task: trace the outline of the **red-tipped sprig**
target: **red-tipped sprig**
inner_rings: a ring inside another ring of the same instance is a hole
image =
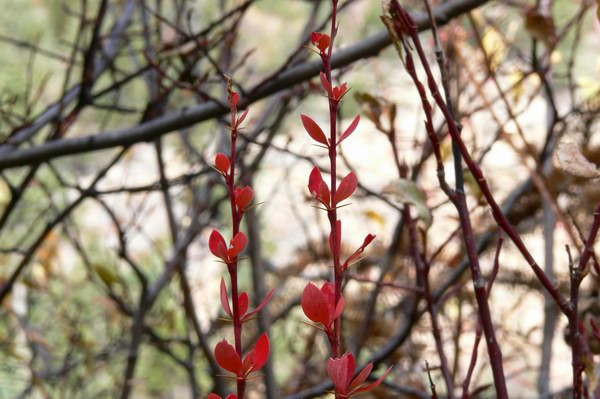
[[[372,369],[372,364],[367,365],[356,378],[352,378],[356,369],[354,355],[347,353],[341,357],[341,318],[345,305],[342,293],[342,285],[345,270],[359,259],[364,250],[376,236],[368,234],[359,248],[342,263],[340,259],[341,255],[342,221],[338,219],[337,211],[341,203],[352,197],[358,186],[358,179],[354,171],[347,174],[338,185],[337,178],[337,146],[349,137],[356,129],[360,121],[360,115],[357,115],[343,133],[338,136],[337,115],[340,103],[349,89],[347,82],[335,87],[332,83],[331,72],[331,60],[333,44],[337,31],[336,21],[337,11],[337,0],[332,0],[331,35],[315,32],[311,36],[311,42],[322,59],[324,69],[320,74],[320,80],[328,98],[330,130],[328,137],[318,123],[306,115],[301,115],[302,124],[310,137],[319,145],[327,149],[329,155],[331,176],[329,185],[325,182],[319,168],[315,165],[310,174],[308,184],[309,192],[327,213],[330,224],[329,244],[333,260],[334,282],[326,282],[320,289],[310,282],[305,287],[302,297],[302,309],[307,317],[326,333],[332,348],[332,355],[327,364],[328,373],[334,384],[336,399],[344,398],[373,389],[382,382],[389,370],[374,384],[364,384]]]
[[[339,358],[329,358],[327,365],[327,371],[329,376],[335,385],[336,393],[340,398],[348,398],[363,393],[371,391],[381,384],[391,370],[390,366],[377,380],[371,383],[365,383],[371,372],[373,367],[373,363],[367,364],[359,374],[355,378],[356,366],[356,362],[354,357],[351,353],[347,353]]]
[[[224,311],[233,320],[235,347],[226,340],[220,341],[216,346],[214,352],[217,363],[224,369],[234,374],[237,387],[237,394],[231,394],[225,399],[243,399],[248,375],[261,369],[267,362],[270,350],[270,343],[266,332],[257,341],[255,348],[244,357],[241,338],[243,324],[249,320],[267,305],[273,294],[273,290],[254,310],[249,311],[250,296],[245,292],[239,293],[238,284],[238,263],[239,257],[247,246],[248,238],[239,228],[245,212],[251,207],[255,194],[251,187],[247,186],[242,187],[236,186],[235,177],[236,155],[236,142],[240,127],[248,113],[247,109],[239,117],[237,113],[240,96],[232,88],[232,81],[228,79],[228,95],[231,117],[230,121],[231,141],[231,156],[219,152],[214,159],[215,169],[224,177],[229,196],[232,218],[232,238],[228,244],[222,234],[214,229],[209,239],[209,248],[212,254],[226,264],[230,276],[231,288],[231,303],[225,280],[221,279],[220,298]],[[211,393],[208,399],[218,399],[218,395]]]

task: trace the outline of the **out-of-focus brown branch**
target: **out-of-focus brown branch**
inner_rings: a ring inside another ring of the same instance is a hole
[[[119,129],[109,132],[92,134],[84,137],[64,139],[26,149],[14,151],[14,145],[0,147],[0,170],[44,161],[61,156],[71,155],[154,140],[158,137],[178,129],[221,116],[227,112],[227,108],[220,104],[208,103],[180,110],[137,126]],[[318,75],[321,68],[320,63],[316,61],[303,63],[284,72],[278,78],[256,90],[249,90],[247,97],[240,101],[239,108],[243,109],[252,103],[284,89],[300,83]],[[332,61],[332,68],[338,68],[377,54],[391,43],[387,32],[382,32],[337,52]],[[486,0],[454,0],[441,5],[433,11],[439,24],[443,24],[455,17],[486,3]],[[46,119],[54,117],[54,111],[48,111],[48,115],[31,127],[14,136],[17,142],[21,142],[23,137],[28,137],[46,123]],[[414,17],[420,30],[429,28],[428,16],[420,14]],[[79,87],[70,95],[63,100],[78,95]]]

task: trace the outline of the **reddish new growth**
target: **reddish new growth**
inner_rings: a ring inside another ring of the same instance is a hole
[[[334,332],[332,323],[340,317],[344,309],[345,303],[342,295],[336,306],[334,295],[334,284],[330,282],[325,283],[320,290],[313,284],[309,282],[303,292],[301,304],[305,314],[312,322],[323,324],[322,328],[327,334],[331,341]]]
[[[324,283],[321,289],[309,282],[305,288],[302,297],[302,308],[305,314],[312,322],[317,323],[315,327],[324,331],[330,343],[332,355],[327,364],[327,371],[335,387],[335,399],[348,398],[354,395],[372,390],[381,383],[388,373],[389,369],[374,384],[364,384],[371,372],[373,364],[369,364],[353,379],[356,368],[355,358],[350,352],[341,356],[342,338],[342,315],[345,305],[342,289],[344,274],[348,267],[357,261],[366,248],[376,236],[368,234],[359,248],[342,263],[341,256],[342,223],[336,214],[341,204],[352,196],[358,187],[358,179],[355,173],[351,171],[337,184],[337,146],[349,137],[356,129],[361,119],[358,114],[342,134],[338,136],[337,114],[341,100],[349,90],[347,82],[335,87],[332,83],[331,74],[331,59],[333,42],[337,31],[336,22],[337,0],[332,0],[333,10],[331,35],[314,31],[311,37],[311,43],[318,51],[323,63],[323,70],[320,74],[320,81],[327,95],[330,118],[330,135],[326,135],[318,123],[306,115],[301,115],[301,121],[308,134],[318,145],[323,147],[328,151],[331,174],[329,184],[324,180],[320,170],[316,165],[311,171],[308,182],[308,189],[313,198],[320,204],[319,208],[326,211],[330,225],[329,245],[333,259],[334,281]]]
[[[270,350],[270,341],[265,333],[259,339],[254,349],[247,354],[243,360],[233,347],[225,340],[220,341],[215,348],[215,358],[219,365],[224,369],[232,373],[239,379],[246,379],[250,373],[260,370],[267,362]]]
[[[234,238],[230,242],[229,248],[224,238],[217,230],[213,230],[209,239],[209,248],[212,254],[219,258],[224,262],[229,264],[237,260],[238,255],[244,250],[247,244],[248,240],[247,236],[242,232],[238,232]]]
[[[321,33],[317,32],[313,32],[311,36],[311,43],[320,50],[320,53],[322,56],[327,54],[327,51],[331,43],[331,39],[328,35]]]
[[[391,367],[386,370],[379,379],[370,384],[364,384],[373,369],[373,363],[368,363],[357,376],[353,378],[356,371],[356,362],[354,357],[351,353],[347,353],[339,358],[329,358],[327,365],[327,371],[336,388],[336,392],[339,398],[349,398],[358,394],[367,392],[372,390],[381,384],[391,370]]]
[[[265,307],[270,300],[273,294],[274,294],[274,290],[272,290],[263,301],[260,305],[253,310],[248,313],[249,305],[249,297],[246,292],[242,292],[238,297],[239,315],[241,323],[248,321],[256,314]],[[229,296],[226,285],[225,281],[222,277],[221,282],[220,290],[221,302],[224,310],[230,317],[234,317],[229,303]]]
[[[226,340],[222,340],[216,345],[214,353],[217,363],[225,370],[233,374],[237,384],[237,394],[231,394],[225,399],[244,399],[246,381],[250,373],[258,371],[267,363],[270,350],[270,342],[266,333],[262,334],[254,348],[244,358],[241,338],[243,325],[264,308],[273,294],[273,290],[255,310],[249,311],[250,298],[246,292],[239,293],[238,284],[238,272],[237,268],[239,257],[246,247],[249,239],[239,228],[244,215],[251,205],[255,194],[251,187],[247,186],[242,187],[236,186],[235,177],[236,155],[236,141],[240,126],[247,116],[248,110],[238,117],[237,110],[240,99],[239,94],[232,90],[232,82],[228,79],[229,102],[231,115],[231,153],[230,157],[222,153],[218,153],[215,158],[215,168],[224,178],[228,191],[232,216],[232,238],[228,243],[219,231],[213,230],[209,239],[209,248],[212,254],[226,264],[230,276],[231,286],[231,304],[229,293],[224,279],[221,280],[220,297],[224,311],[233,320],[235,347]],[[211,393],[207,399],[221,399],[217,394]]]

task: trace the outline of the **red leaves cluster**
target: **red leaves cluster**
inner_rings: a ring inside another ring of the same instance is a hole
[[[217,343],[214,352],[217,363],[224,369],[234,374],[237,381],[237,394],[229,394],[225,399],[243,399],[246,380],[250,373],[260,370],[267,362],[270,351],[270,342],[266,333],[262,334],[254,348],[242,359],[243,349],[241,343],[243,324],[265,307],[273,295],[273,290],[254,310],[249,311],[250,297],[245,291],[238,294],[237,275],[237,265],[238,257],[246,248],[248,241],[247,236],[239,230],[244,214],[250,207],[255,195],[251,187],[247,186],[241,187],[235,187],[235,159],[236,141],[240,126],[248,114],[248,110],[238,117],[237,112],[240,101],[240,95],[232,89],[233,81],[226,76],[231,118],[231,158],[221,152],[217,154],[214,161],[215,167],[225,179],[231,205],[233,230],[235,234],[229,245],[219,231],[213,230],[209,238],[209,248],[212,254],[227,264],[232,283],[233,296],[231,306],[226,284],[222,277],[220,289],[220,297],[225,313],[233,319],[236,347],[232,346],[225,339]],[[207,399],[222,399],[218,394],[211,393]]]
[[[336,388],[336,393],[342,398],[349,398],[355,395],[373,390],[382,383],[391,369],[391,367],[377,380],[370,384],[364,384],[373,369],[373,363],[370,363],[353,379],[356,369],[356,362],[354,357],[351,353],[347,353],[339,358],[329,358],[327,365],[327,371]]]
[[[326,209],[330,209],[330,191],[328,186],[323,179],[320,170],[315,166],[312,171],[309,177],[308,187],[309,191],[314,198],[318,201],[325,206]]]
[[[334,196],[332,202],[330,191],[328,186],[323,179],[320,171],[318,167],[314,167],[309,177],[308,188],[312,196],[318,201],[325,206],[327,210],[336,208],[338,204],[351,196],[358,186],[358,180],[356,175],[354,172],[350,172],[347,176],[343,178]]]
[[[235,131],[239,129],[240,126],[243,122],[248,114],[248,110],[244,111],[241,116],[237,117],[237,108],[240,101],[240,95],[236,92],[230,89],[229,96],[229,101],[231,117],[231,129]]]
[[[270,344],[268,336],[265,332],[258,340],[254,349],[247,354],[243,360],[232,345],[228,343],[225,339],[217,343],[214,352],[217,363],[224,369],[234,374],[239,379],[246,379],[250,373],[260,370],[267,362],[270,351]]]
[[[319,49],[320,53],[322,56],[326,54],[329,47],[331,43],[331,39],[329,35],[323,33],[317,32],[313,32],[311,36],[311,43]]]
[[[301,303],[302,308],[306,316],[312,321],[316,323],[321,323],[325,332],[329,334],[333,333],[333,322],[340,317],[344,309],[345,303],[343,295],[337,303],[335,303],[335,288],[333,283],[327,282],[319,289],[313,284],[309,282],[303,292]]]
[[[302,114],[301,119],[304,127],[307,132],[312,139],[328,148],[329,148],[331,144],[331,140],[327,138],[325,134],[318,124],[312,119],[306,115]],[[360,121],[360,115],[357,115],[348,127],[336,141],[335,145],[337,146],[352,134],[356,129]]]
[[[332,86],[332,85],[327,78],[325,74],[321,71],[320,76],[321,82],[328,94],[328,98],[329,98],[337,102],[339,102],[348,91],[347,83],[343,83],[341,86],[337,87]]]
[[[235,237],[231,240],[229,248],[224,238],[217,230],[213,230],[209,238],[209,248],[212,254],[219,258],[226,263],[230,263],[236,260],[238,255],[244,250],[247,244],[248,240],[247,236],[242,232],[238,232]]]
[[[238,212],[242,213],[247,210],[255,195],[253,190],[249,185],[244,187],[236,187],[233,193],[234,199],[236,206]],[[215,158],[215,167],[228,181],[229,177],[231,164],[229,159],[226,155],[222,153],[218,153]]]
[[[266,306],[274,294],[274,290],[272,290],[265,298],[261,304],[252,311],[248,312],[249,306],[249,297],[246,292],[242,292],[238,297],[239,316],[242,323],[248,321],[252,316],[256,314]],[[230,306],[229,301],[229,297],[226,285],[224,280],[222,277],[220,288],[220,296],[222,305],[225,312],[227,314],[231,317],[233,317],[233,313]]]

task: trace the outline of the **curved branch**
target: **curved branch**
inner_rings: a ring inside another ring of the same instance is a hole
[[[226,107],[212,102],[182,109],[171,114],[134,126],[82,137],[58,140],[23,150],[10,152],[11,146],[0,146],[0,152],[3,156],[0,160],[0,170],[48,161],[54,158],[151,141],[167,133],[224,115],[229,111]],[[298,65],[282,73],[270,82],[251,90],[246,98],[240,103],[239,108],[243,109],[252,103],[284,89],[303,82],[318,75],[321,69],[321,62],[317,60]],[[351,46],[341,49],[334,54],[331,65],[335,68],[339,68],[365,58],[375,56],[392,42],[385,30]],[[454,0],[441,5],[434,10],[436,21],[440,26],[454,18],[487,2],[487,0]],[[427,30],[430,26],[427,15],[420,13],[414,17],[419,30]]]

